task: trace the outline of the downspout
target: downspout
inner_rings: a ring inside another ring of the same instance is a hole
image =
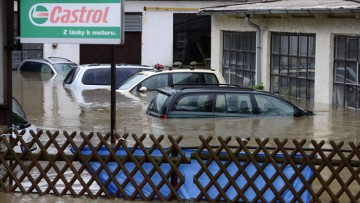
[[[245,20],[247,24],[255,28],[257,32],[256,33],[256,70],[255,85],[260,83],[261,81],[261,48],[260,44],[261,36],[261,30],[259,26],[250,21],[250,15],[248,14],[245,15]]]

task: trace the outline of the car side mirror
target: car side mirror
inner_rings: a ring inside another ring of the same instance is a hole
[[[147,92],[147,87],[142,86],[139,90],[140,93],[144,93]]]

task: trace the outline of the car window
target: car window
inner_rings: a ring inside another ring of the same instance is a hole
[[[173,84],[205,84],[203,83],[210,84],[217,84],[219,83],[215,75],[216,74],[206,73],[200,73],[192,72],[188,72],[186,73],[173,73]]]
[[[141,69],[135,68],[117,68],[116,71],[116,83],[117,85],[121,83],[130,77],[141,71]]]
[[[40,70],[41,73],[50,74],[54,73],[50,66],[46,64],[41,64],[41,72]]]
[[[128,89],[142,80],[148,76],[144,74],[140,72],[140,73],[137,74],[129,78],[118,85],[117,86],[118,89],[121,90],[126,90]]]
[[[19,103],[15,98],[12,98],[12,117],[13,127],[18,130],[20,130],[27,127],[32,124],[28,121],[27,121],[25,113],[23,109]]]
[[[78,67],[74,67],[76,68],[71,69],[68,73],[64,79],[63,83],[65,84],[69,84],[73,83],[74,80],[78,72],[79,68]]]
[[[56,70],[58,74],[65,74],[67,73],[72,69],[77,66],[76,64],[68,63],[58,63],[53,65],[55,70]]]
[[[215,112],[226,112],[226,104],[225,95],[221,94],[223,95],[218,95],[216,96],[215,107]]]
[[[240,93],[242,94],[236,93],[225,93],[227,94],[223,94],[217,95],[215,108],[216,112],[225,112],[229,113],[246,114],[253,114],[253,108],[252,106],[250,94]]]
[[[20,71],[32,72],[45,73],[53,73],[53,72],[50,66],[44,63],[43,63],[28,61],[23,63],[20,68]]]
[[[40,70],[36,71],[35,71],[33,67],[33,63],[31,62],[25,61],[27,62],[23,62],[19,69],[20,71],[33,72],[40,72]]]
[[[294,106],[278,98],[268,95],[264,95],[260,94],[258,95],[254,95],[259,111],[260,115],[276,115],[289,116],[293,116],[295,112]]]
[[[90,69],[85,71],[82,79],[82,83],[86,85],[109,85],[110,83],[110,69],[106,69],[99,68],[95,69]]]
[[[215,74],[207,73],[202,73],[203,76],[205,80],[206,85],[207,84],[219,84],[219,82]]]
[[[156,88],[164,87],[168,86],[168,74],[159,74],[150,77],[144,80],[138,87],[138,88],[142,87],[146,87],[148,91],[152,91],[158,89]]]
[[[207,112],[212,112],[212,104],[211,95],[206,94],[200,95],[193,94],[191,95],[187,95],[180,98],[175,104],[173,108],[174,111],[188,111]]]
[[[154,98],[150,104],[149,106],[149,110],[153,111],[157,113],[160,113],[161,109],[163,106],[166,100],[169,96],[165,94],[161,93],[158,93]]]
[[[200,74],[198,73],[173,73],[173,84],[197,84],[204,83],[204,81]]]

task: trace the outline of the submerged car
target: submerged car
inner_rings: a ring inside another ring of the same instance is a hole
[[[70,71],[65,78],[63,82],[63,87],[70,89],[100,89],[109,88],[111,84],[111,64],[86,64],[84,65],[80,65]],[[117,85],[121,83],[125,80],[141,71],[150,70],[155,69],[149,66],[142,65],[120,64],[116,64],[116,83]]]
[[[19,72],[22,73],[24,72],[45,74],[53,76],[52,78],[58,77],[63,79],[70,70],[71,70],[78,65],[77,64],[68,59],[60,57],[49,57],[45,59],[39,58],[35,58],[25,59],[21,64],[18,69]]]
[[[19,131],[20,135],[23,130],[25,130],[25,132],[23,136],[22,134],[22,138],[28,146],[33,139],[33,138],[30,132],[31,130],[35,132],[36,134],[37,130],[35,126],[27,120],[25,113],[23,109],[19,103],[15,98],[12,98],[12,122],[13,122],[12,126],[13,130]],[[16,153],[20,153],[24,151],[24,147],[21,143],[20,141],[14,146],[14,150]],[[3,152],[7,150],[5,143],[1,142],[0,143],[0,152]],[[31,146],[30,150],[34,152],[39,150],[37,144],[35,143]],[[15,132],[10,135],[14,138],[16,138]],[[8,139],[11,136],[7,136]]]
[[[154,91],[158,88],[180,84],[226,84],[225,80],[219,71],[211,69],[194,69],[178,69],[160,70],[146,71],[140,72],[133,76],[128,79],[121,84],[117,86],[117,91],[122,93],[131,92],[131,93],[140,92]]]
[[[237,86],[225,85],[188,86],[183,86],[160,88],[158,89],[158,93],[149,104],[146,113],[152,116],[163,118],[202,118],[225,117],[268,117],[287,116],[296,117],[314,115],[312,111],[306,110],[296,106],[287,100],[273,93],[247,88],[242,88]]]

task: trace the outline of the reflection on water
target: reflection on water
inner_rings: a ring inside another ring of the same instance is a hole
[[[118,133],[128,132],[138,134],[149,134],[182,135],[186,137],[195,137],[199,135],[253,137],[270,137],[325,140],[342,140],[356,141],[360,135],[359,120],[359,112],[346,109],[335,109],[327,105],[317,104],[313,105],[305,102],[293,101],[301,107],[315,111],[316,116],[297,118],[254,118],[250,119],[240,118],[194,119],[172,119],[164,120],[146,115],[145,112],[149,99],[155,95],[151,93],[144,95],[125,95],[116,93],[116,128]],[[28,75],[24,77],[14,70],[13,75],[13,94],[19,101],[24,108],[30,121],[40,128],[48,130],[96,132],[105,133],[110,131],[110,102],[111,98],[109,90],[70,91],[63,88],[61,80],[39,80]]]

